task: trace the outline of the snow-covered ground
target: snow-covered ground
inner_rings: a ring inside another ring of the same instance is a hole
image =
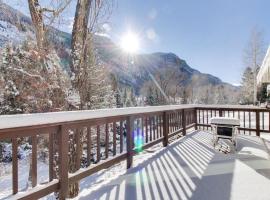
[[[168,148],[164,148],[159,144],[134,156],[134,163],[133,168],[126,170],[126,162],[124,161],[114,166],[99,172],[80,181],[80,194],[74,199],[210,199],[269,199],[270,192],[268,188],[270,187],[270,163],[267,152],[260,138],[248,136],[238,136],[238,142],[237,153],[233,153],[225,154],[213,148],[211,142],[211,134],[199,131],[187,135],[187,136],[170,144]],[[10,164],[2,164],[0,169],[5,169],[6,173],[1,175],[0,182],[0,199],[8,199],[11,192],[11,182],[12,178],[10,173],[12,168]],[[27,187],[27,182],[29,170],[29,160],[27,152],[25,159],[19,160],[19,188],[24,191]],[[48,165],[44,162],[38,161],[38,184],[48,180]],[[55,199],[54,195],[50,195],[42,199]],[[261,192],[258,195],[259,188]]]
[[[114,173],[114,178],[109,178],[105,181],[94,186],[91,184],[83,188],[76,199],[156,199],[200,199],[215,200],[240,199],[251,200],[255,199],[268,200],[270,195],[270,162],[265,147],[260,138],[249,136],[238,136],[238,142],[237,153],[233,153],[225,154],[212,148],[211,140],[212,136],[208,133],[199,131],[191,134],[173,143],[167,148],[163,148],[153,153],[147,153],[148,157],[142,156],[146,160],[128,170],[119,170],[121,173]]]
[[[2,46],[7,43],[10,42],[14,42],[12,43],[18,44],[22,43],[28,37],[33,36],[33,34],[25,32],[19,31],[17,27],[8,22],[0,20],[0,46]]]

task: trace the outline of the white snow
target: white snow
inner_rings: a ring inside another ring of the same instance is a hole
[[[162,111],[167,111],[185,108],[192,108],[192,105],[168,105],[166,106],[140,107],[120,108],[92,110],[77,111],[61,112],[42,113],[34,114],[26,114],[10,115],[6,115],[0,116],[0,130],[3,129],[32,126],[46,124],[53,124],[72,121],[89,119],[100,118],[115,116],[130,115],[134,114],[147,113]]]
[[[236,153],[225,154],[213,149],[211,141],[212,135],[206,132],[198,131],[190,134],[172,143],[166,148],[162,148],[162,144],[159,144],[134,156],[134,163],[132,168],[126,170],[126,162],[124,161],[114,166],[87,177],[80,181],[80,194],[75,199],[146,199],[221,199],[244,199],[246,200],[257,199],[268,200],[270,193],[270,162],[268,159],[268,154],[262,142],[261,138],[249,136],[238,136],[238,145]],[[6,170],[7,175],[1,175],[0,184],[0,199],[8,197],[11,193],[11,164],[2,164],[1,168]],[[19,186],[20,190],[26,190],[29,167],[28,153],[25,158],[19,161]],[[38,161],[38,184],[48,181],[48,164]],[[52,194],[42,199],[55,199]]]
[[[238,126],[240,125],[240,120],[236,118],[222,117],[214,117],[210,119],[210,124],[224,124]]]
[[[12,193],[12,163],[0,163],[1,174],[0,179],[0,189],[1,187],[0,194],[0,199],[3,199],[9,197]],[[25,191],[30,188],[31,188],[31,185],[28,185],[29,169],[29,165],[30,161],[29,160],[29,156],[27,156],[23,159],[19,159],[18,162],[18,175],[19,191]],[[40,184],[47,182],[49,177],[48,170],[49,172],[48,165],[49,164],[43,163],[45,162],[38,161],[37,166],[38,166],[37,171],[38,177],[37,182]]]
[[[104,177],[105,181],[98,183],[84,183],[84,187],[76,199],[174,199],[200,199],[215,200],[240,199],[251,200],[256,199],[265,200],[269,199],[270,193],[270,161],[267,159],[268,155],[260,138],[249,136],[238,136],[238,149],[237,153],[224,154],[213,149],[211,142],[212,135],[205,132],[194,132],[170,145],[168,148],[163,148],[152,154],[143,155],[146,159],[138,165],[136,162],[134,167],[126,171],[122,166],[116,167],[114,172],[110,169],[107,173],[112,172],[114,176]],[[106,172],[100,172],[105,174]]]
[[[7,42],[20,43],[26,39],[28,34],[30,33],[26,33],[19,31],[17,27],[13,25],[8,22],[0,20],[0,39],[1,43],[0,45],[2,45]]]

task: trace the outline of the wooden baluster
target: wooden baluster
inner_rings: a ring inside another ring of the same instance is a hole
[[[96,138],[97,144],[97,152],[96,150],[97,154],[97,161],[95,162],[99,162],[101,157],[100,154],[100,125],[97,125],[97,140]]]
[[[37,136],[35,135],[31,137],[32,143],[32,167],[31,171],[32,181],[32,187],[35,187],[37,184]]]
[[[168,115],[169,125],[169,133],[173,132],[172,131],[171,129],[172,123],[171,119],[172,121],[171,114]]]
[[[249,129],[251,128],[251,112],[249,110]],[[251,131],[249,130],[249,136],[250,134],[251,136]]]
[[[220,108],[219,113],[219,117],[222,117],[222,110]]]
[[[203,121],[203,125],[205,125],[204,112],[204,110],[202,110]],[[205,127],[205,126],[202,127],[204,131]]]
[[[174,115],[174,132],[177,131],[177,112],[175,112]]]
[[[183,127],[182,120],[182,111],[183,110],[179,111],[180,121],[181,129]]]
[[[173,132],[177,131],[176,130],[176,113],[173,113],[173,122],[174,120],[173,124],[173,128],[174,128]]]
[[[158,117],[156,114],[155,119],[155,129],[156,135],[156,139],[158,139]]]
[[[116,122],[113,122],[113,154],[115,157],[116,153]]]
[[[157,136],[157,140],[160,136],[159,129],[159,115],[157,115],[156,118],[156,122]]]
[[[189,112],[189,124],[188,122],[189,125],[192,124],[192,115],[190,109]]]
[[[241,120],[240,111],[238,109],[238,118],[240,122],[241,125]],[[239,135],[242,131],[239,130]]]
[[[144,117],[142,117],[141,120],[141,136],[143,141],[143,145],[145,141],[144,138],[145,140],[144,133]]]
[[[194,112],[194,121],[195,125],[195,129],[196,131],[198,127],[197,124],[197,109],[195,107]]]
[[[256,136],[258,136],[259,138],[260,134],[260,117],[258,109],[256,112]]]
[[[123,122],[121,119],[120,124],[120,153],[124,152],[123,151]]]
[[[179,120],[178,117],[179,119],[179,114],[180,113],[176,112],[176,123],[175,121],[176,127],[176,131],[179,129],[178,124],[179,124]]]
[[[153,123],[153,140],[157,139],[156,138],[156,118],[157,117],[153,116],[152,125]]]
[[[171,113],[171,133],[174,132],[174,124],[175,126],[174,122],[175,118],[174,117],[174,113]]]
[[[13,190],[13,194],[16,194],[18,191],[18,159],[17,155],[18,151],[18,142],[17,138],[13,138],[12,141],[12,180]]]
[[[185,111],[183,108],[182,113],[182,120],[183,132],[184,137],[186,134],[186,120]]]
[[[157,116],[155,116],[154,118],[154,122],[155,126],[154,124],[155,129],[154,127],[155,133],[155,139],[159,138],[158,137],[158,132],[157,125],[158,121],[157,120]]]
[[[179,112],[177,110],[177,130],[181,129],[180,128],[180,122],[179,119],[180,121],[179,117],[180,119]]]
[[[265,120],[264,117],[264,112],[262,112],[262,126],[263,130],[265,130],[264,121]]]
[[[150,141],[152,141],[152,117],[150,115],[149,119],[150,131]]]
[[[213,118],[213,112],[212,114],[213,110],[210,110],[211,114],[210,115],[211,118]],[[212,130],[212,125],[211,127],[211,132]]]
[[[90,166],[91,162],[91,151],[92,145],[91,130],[91,126],[88,126],[87,129],[87,166]]]
[[[172,132],[176,131],[175,130],[175,116],[174,115],[176,114],[172,113]]]
[[[208,110],[206,111],[207,117],[207,124],[208,126]],[[209,127],[207,126],[207,131]]]
[[[164,124],[163,117],[163,113],[160,117],[161,121],[160,126],[161,132],[161,136],[162,138],[164,134],[163,129],[163,122]]]
[[[246,126],[245,115],[245,111],[242,113],[244,114],[243,118],[244,122],[244,129],[245,127],[246,128],[245,124]],[[245,129],[244,130],[244,135],[245,133]]]
[[[130,168],[132,166],[133,160],[133,150],[132,145],[133,147],[134,134],[133,136],[134,124],[133,117],[129,116],[127,118],[127,138],[126,142],[127,148],[127,168]]]
[[[109,152],[109,136],[108,123],[106,123],[105,128],[105,158],[108,158]]]
[[[53,170],[54,162],[53,164],[54,160],[54,147],[53,142],[54,144],[54,133],[49,133],[49,181],[52,181],[54,177],[54,168]]]
[[[160,137],[163,137],[163,115],[160,115]]]
[[[201,124],[201,110],[199,108],[197,111],[197,116],[198,114],[197,118],[198,116],[198,123]],[[201,127],[202,126],[199,126],[199,130]]]
[[[169,127],[168,115],[165,111],[163,114],[163,145],[164,147],[168,145],[168,141]]]
[[[191,120],[191,113],[189,109],[188,114],[188,121],[187,125],[190,125],[192,121]]]
[[[147,144],[148,142],[148,118],[146,115],[145,120],[145,134],[146,138],[145,139]]]
[[[268,129],[270,133],[270,110],[268,113]]]
[[[81,165],[82,148],[81,142],[82,130],[83,129],[79,128],[77,129],[76,130],[75,134],[76,140],[75,138],[76,142],[76,170],[79,170]]]

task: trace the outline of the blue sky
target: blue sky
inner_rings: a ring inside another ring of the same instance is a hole
[[[268,45],[270,40],[270,0],[165,0],[115,0],[117,4],[110,19],[109,28],[107,33],[115,43],[119,43],[121,36],[129,29],[140,35],[140,53],[163,52],[173,52],[186,61],[192,67],[205,73],[209,73],[219,77],[224,81],[234,84],[241,82],[241,75],[244,69],[243,58],[243,50],[246,46],[252,29],[256,27],[264,32],[266,44]],[[66,20],[71,20],[74,14],[74,8],[72,5],[65,14]],[[68,22],[62,29],[68,30]]]

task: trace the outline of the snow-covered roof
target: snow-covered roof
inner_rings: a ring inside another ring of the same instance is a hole
[[[263,61],[259,71],[257,75],[257,84],[268,83],[270,83],[270,45],[269,47]]]

